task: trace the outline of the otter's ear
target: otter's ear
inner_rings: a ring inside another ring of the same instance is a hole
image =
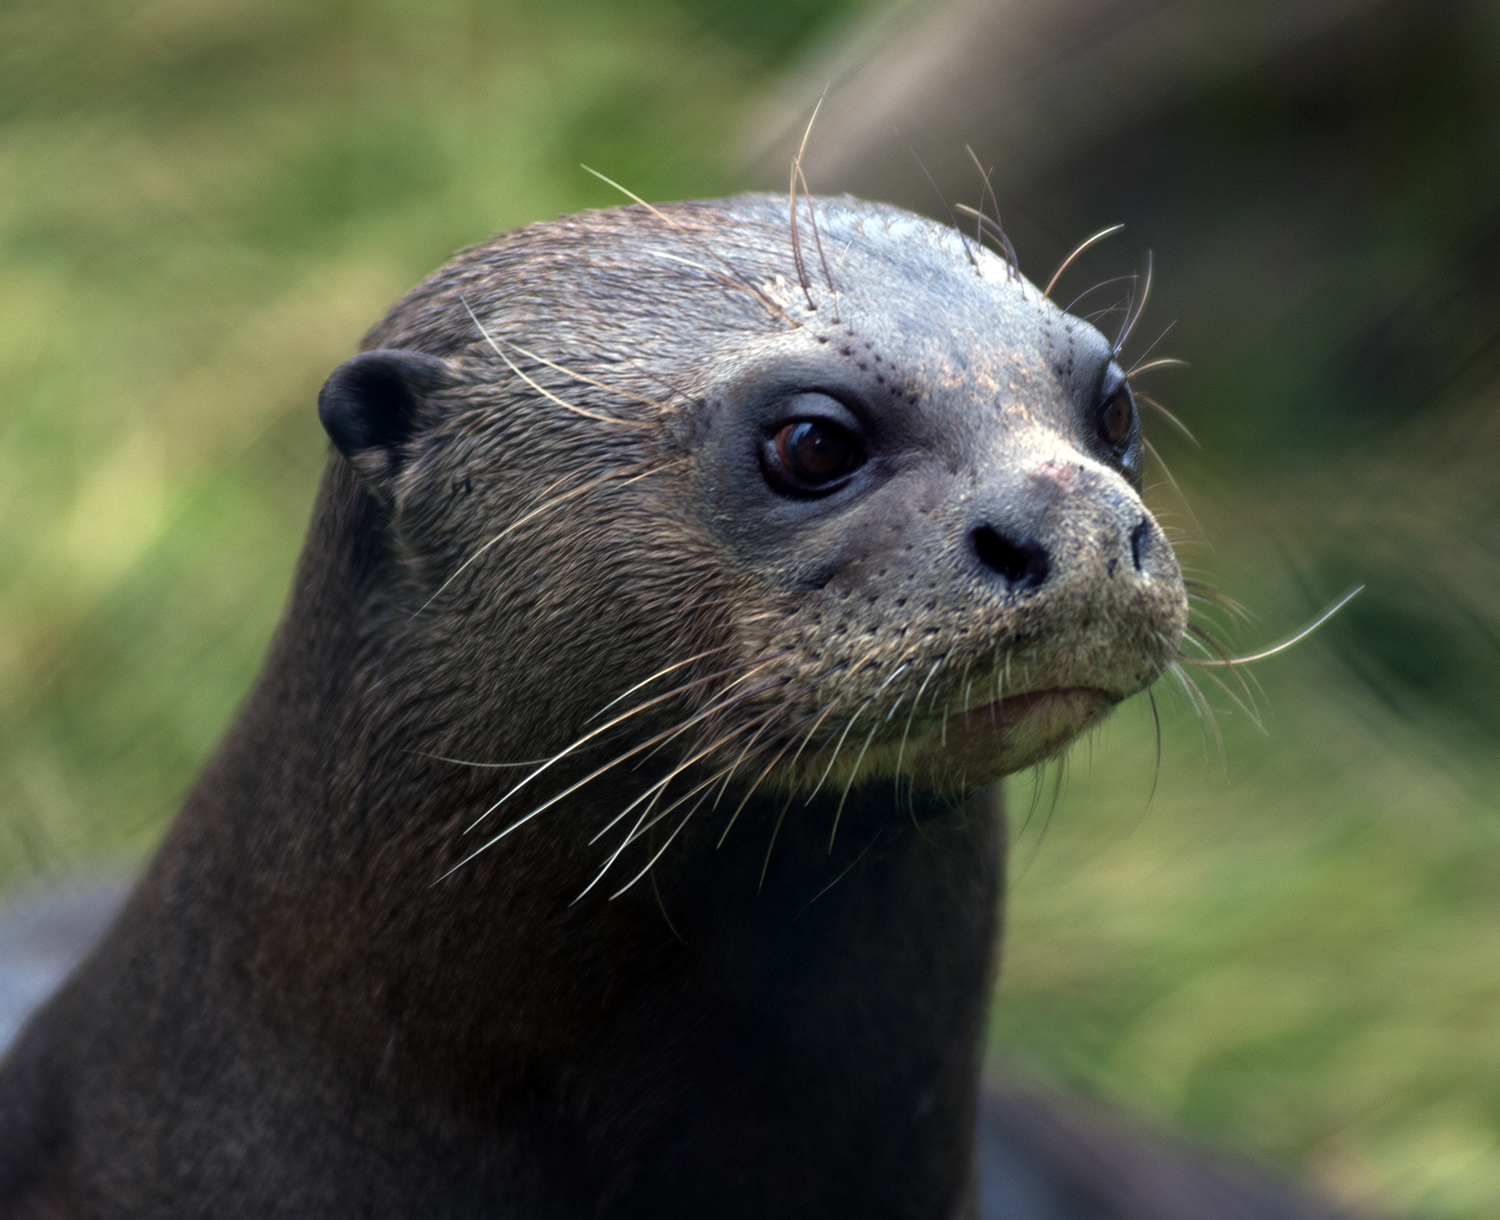
[[[402,466],[405,445],[417,427],[421,400],[429,393],[453,382],[452,373],[444,361],[424,353],[398,350],[375,350],[358,355],[338,367],[323,385],[318,398],[319,417],[333,443],[367,481],[382,491]]]

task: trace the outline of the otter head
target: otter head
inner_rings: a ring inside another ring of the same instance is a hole
[[[962,791],[1047,758],[1157,678],[1176,654],[1188,613],[1183,583],[1170,546],[1140,498],[1143,442],[1131,389],[1109,340],[953,230],[902,212],[849,200],[815,200],[818,252],[804,210],[798,249],[782,198],[751,196],[713,203],[599,212],[524,229],[464,253],[402,302],[326,385],[320,405],[330,436],[384,511],[384,540],[401,581],[392,666],[420,673],[432,710],[418,747],[439,755],[494,761],[545,760],[511,786],[556,796],[606,776],[661,794],[760,788],[803,792],[900,775],[927,789]]]

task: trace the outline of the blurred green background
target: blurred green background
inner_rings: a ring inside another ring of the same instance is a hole
[[[1089,189],[1061,172],[1036,176],[1015,226],[1024,271],[1043,282],[1071,242],[1130,213],[1129,241],[1092,253],[1076,285],[1134,270],[1154,231],[1194,234],[1216,257],[1159,264],[1172,311],[1148,313],[1149,336],[1180,315],[1161,351],[1193,361],[1149,383],[1203,442],[1195,449],[1154,417],[1147,424],[1182,490],[1152,470],[1148,499],[1179,535],[1185,564],[1255,615],[1226,635],[1246,652],[1290,632],[1353,582],[1368,591],[1307,643],[1253,668],[1253,715],[1200,674],[1218,729],[1164,682],[1160,742],[1144,699],[1129,705],[1057,770],[1012,781],[1013,897],[994,1042],[1009,1071],[1055,1081],[1301,1173],[1340,1201],[1453,1220],[1500,1215],[1500,187],[1495,24],[1481,6],[1436,3],[1366,52],[1346,38],[1302,48],[1297,63],[1222,72],[1129,144],[1097,145]],[[250,682],[279,610],[325,451],[313,409],[317,386],[393,299],[457,248],[515,224],[618,200],[578,164],[583,161],[652,199],[715,195],[751,180],[738,151],[763,97],[816,47],[837,44],[872,8],[858,0],[303,1],[249,0],[12,0],[0,8],[0,888],[129,867],[147,853]],[[1366,85],[1332,89],[1326,57],[1358,53]],[[1266,182],[1295,185],[1299,207],[1265,200]],[[1326,183],[1317,176],[1335,147],[1353,169]]]

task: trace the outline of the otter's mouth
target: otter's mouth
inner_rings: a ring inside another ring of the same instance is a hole
[[[825,753],[814,753],[801,770],[789,769],[778,778],[794,791],[817,791],[826,785],[845,786],[857,780],[900,777],[937,790],[956,792],[984,785],[1055,756],[1080,734],[1105,719],[1123,696],[1093,687],[1056,687],[1013,693],[996,700],[913,721],[903,727],[896,716],[894,730],[879,741],[872,732],[864,744],[840,751],[858,725],[852,721],[838,738],[832,759]]]
[[[1102,689],[1086,687],[1060,687],[1011,694],[993,702],[950,714],[939,732],[928,739],[927,764],[933,771],[965,775],[970,782],[985,782],[1045,760],[1060,751],[1071,740],[1106,717],[1119,700]]]

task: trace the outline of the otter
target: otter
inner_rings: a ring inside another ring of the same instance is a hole
[[[974,1154],[982,1033],[999,944],[1005,832],[996,779],[1054,755],[1172,664],[1188,614],[1172,547],[1141,501],[1142,431],[1116,341],[1057,307],[1006,260],[932,220],[851,200],[747,196],[705,203],[622,207],[529,226],[463,252],[397,304],[318,396],[331,449],[289,601],[259,680],[104,941],[29,1025],[0,1071],[0,1213],[9,1216],[967,1217],[981,1208]]]

